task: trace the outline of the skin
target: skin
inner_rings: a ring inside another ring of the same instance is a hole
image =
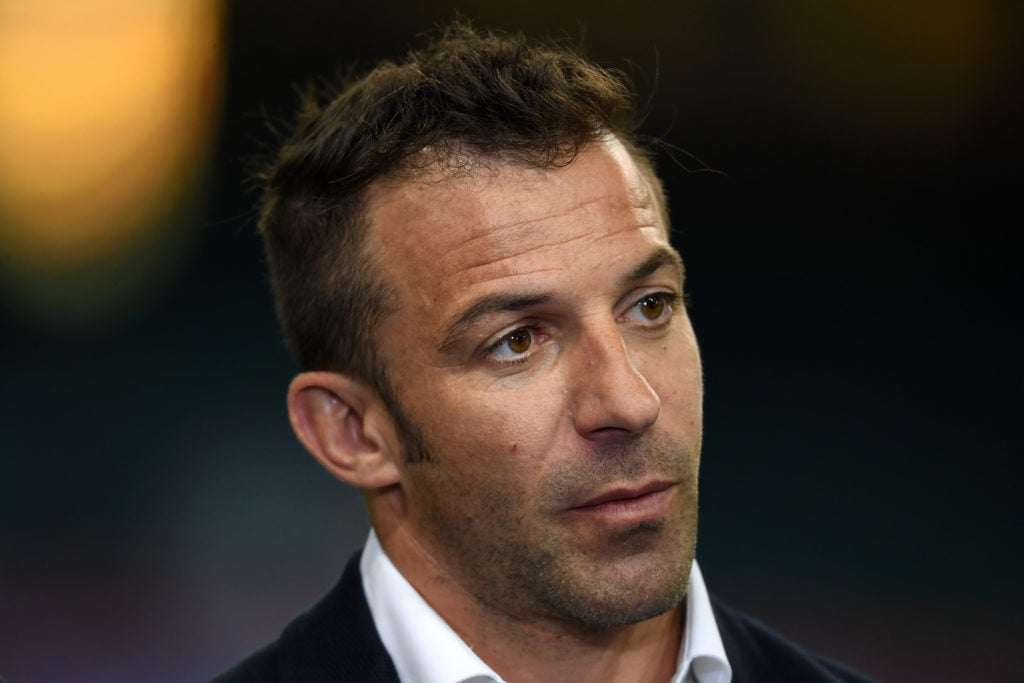
[[[365,489],[374,528],[394,565],[481,658],[509,681],[668,681],[675,667],[681,628],[680,610],[694,553],[702,396],[700,354],[682,299],[682,267],[646,179],[618,140],[609,139],[589,146],[567,167],[547,169],[528,168],[497,160],[454,175],[438,170],[416,178],[379,183],[371,190],[369,250],[388,282],[402,295],[376,337],[411,433],[403,432],[374,391],[354,380],[330,373],[304,373],[293,382],[289,399],[292,421],[301,440],[333,474]],[[409,443],[419,443],[423,453],[409,453]]]

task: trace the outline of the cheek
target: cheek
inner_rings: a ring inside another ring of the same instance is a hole
[[[434,428],[428,428],[427,433],[442,462],[451,464],[464,480],[472,480],[481,488],[528,494],[541,477],[553,453],[558,453],[557,439],[560,410],[553,402],[540,400],[540,393],[492,392],[477,393],[471,401],[463,401],[456,407],[444,401],[436,401],[431,422]]]
[[[490,425],[490,432],[500,439],[506,453],[542,461],[558,440],[564,427],[570,423],[564,383],[560,372],[552,371],[541,376],[530,378],[519,385],[508,386],[479,394],[478,418],[481,423]]]
[[[477,406],[478,410],[465,414],[460,428],[453,436],[453,441],[461,442],[461,450],[488,454],[491,467],[503,467],[506,461],[513,467],[515,462],[526,459],[538,463],[544,460],[546,453],[551,450],[556,412],[552,406],[517,397],[505,397],[501,400]]]
[[[649,359],[650,364],[645,368],[645,375],[662,402],[662,417],[673,416],[686,416],[688,421],[695,419],[699,421],[702,409],[703,395],[703,381],[701,364],[698,349],[690,337],[684,343],[660,347],[658,357]]]

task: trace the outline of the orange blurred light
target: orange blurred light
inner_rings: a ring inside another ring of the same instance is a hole
[[[211,0],[7,0],[0,4],[0,246],[13,269],[53,271],[81,268],[131,248],[161,228],[161,219],[187,192],[205,162],[220,101],[222,74],[222,2]]]

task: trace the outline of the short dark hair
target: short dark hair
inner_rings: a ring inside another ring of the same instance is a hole
[[[289,349],[301,369],[343,372],[370,384],[391,403],[391,389],[377,355],[373,332],[395,296],[364,248],[367,229],[366,190],[376,180],[436,164],[449,168],[461,156],[498,158],[537,167],[568,165],[585,146],[611,134],[621,141],[646,171],[650,162],[637,144],[634,98],[624,78],[591,63],[571,49],[551,44],[533,44],[520,35],[478,31],[461,21],[443,30],[426,48],[411,52],[403,63],[381,62],[368,74],[335,90],[333,95],[307,95],[293,131],[261,179],[265,187],[260,221],[279,317]],[[659,201],[663,204],[660,185],[654,179]]]

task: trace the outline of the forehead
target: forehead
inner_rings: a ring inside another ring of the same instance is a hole
[[[394,180],[372,187],[367,204],[370,225],[367,246],[384,277],[398,289],[404,300],[442,306],[459,293],[475,287],[500,287],[503,280],[515,279],[519,283],[551,276],[569,254],[616,258],[638,240],[667,244],[667,230],[650,181],[620,142],[612,139],[588,146],[568,166],[538,169],[500,161],[478,164],[468,171],[446,172],[436,168],[412,179]]]

